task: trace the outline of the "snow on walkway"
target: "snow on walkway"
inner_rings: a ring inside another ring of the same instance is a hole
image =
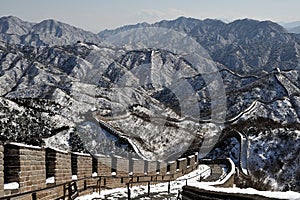
[[[178,193],[186,183],[185,179],[187,179],[191,178],[192,179],[188,180],[188,186],[191,181],[196,182],[198,182],[200,175],[201,174],[206,177],[210,175],[210,167],[206,165],[199,165],[197,170],[194,171],[177,179],[176,180],[171,182],[171,189],[170,193],[172,193],[174,197],[176,197]],[[94,198],[113,199],[123,198],[127,198],[127,188],[117,188],[115,189],[101,190],[101,194],[97,193],[96,192],[90,195],[87,195],[76,198],[76,200],[90,200]],[[150,186],[150,192],[153,193],[159,193],[163,195],[166,195],[168,190],[168,182],[164,182],[166,183],[161,183],[155,184]],[[136,185],[131,188],[131,197],[134,198],[143,195],[147,194],[148,190],[147,185],[145,186],[140,186]],[[145,199],[147,199],[146,196]]]
[[[182,190],[182,187],[186,184],[185,179],[190,178],[187,183],[189,186],[193,186],[199,188],[211,191],[220,191],[230,193],[234,193],[253,194],[265,196],[271,198],[285,199],[292,200],[300,200],[300,193],[290,191],[286,192],[259,191],[252,188],[241,189],[236,187],[230,188],[223,188],[211,186],[213,184],[217,184],[214,182],[199,182],[199,178],[201,173],[206,172],[206,176],[211,173],[207,173],[210,166],[204,165],[199,165],[198,170],[196,170],[171,182],[171,190],[172,198],[168,197],[164,199],[176,199],[179,190]],[[97,192],[90,195],[87,195],[76,198],[76,200],[90,200],[94,198],[111,199],[127,198],[127,188],[115,188],[117,189],[101,190],[100,196]],[[164,183],[161,183],[150,186],[151,194],[156,193],[155,197],[167,195],[168,186],[168,182]],[[131,197],[134,198],[143,195],[147,194],[147,186],[133,186],[131,189]],[[149,197],[142,197],[139,199],[149,199]]]

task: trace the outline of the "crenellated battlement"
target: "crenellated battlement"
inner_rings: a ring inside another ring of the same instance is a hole
[[[192,171],[198,166],[198,154],[189,156],[189,157],[167,162],[150,161],[139,159],[130,159],[117,156],[98,155],[90,156],[92,155],[73,152],[68,152],[50,148],[43,148],[15,143],[8,143],[10,144],[0,145],[0,197],[43,189],[50,188],[36,193],[37,199],[56,199],[65,196],[68,191],[65,190],[67,184],[75,180],[80,194],[84,194],[88,192],[87,187],[98,184],[107,188],[126,187],[126,183],[133,181],[137,182],[142,181],[167,180],[174,179]],[[18,197],[18,199],[32,199],[31,194]],[[88,181],[84,178],[90,178]]]

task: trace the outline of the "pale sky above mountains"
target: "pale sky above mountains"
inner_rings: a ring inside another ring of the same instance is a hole
[[[300,0],[294,0],[225,0],[160,0],[53,0],[49,1],[33,0],[1,0],[0,13],[0,17],[11,15],[16,16],[24,20],[34,22],[39,22],[48,18],[59,20],[84,29],[92,31],[96,33],[104,29],[110,29],[129,24],[134,24],[140,22],[153,22],[165,19],[174,19],[180,16],[191,17],[201,19],[209,18],[227,20],[229,21],[240,18],[251,18],[261,20],[270,20],[278,22],[283,22],[300,21]]]

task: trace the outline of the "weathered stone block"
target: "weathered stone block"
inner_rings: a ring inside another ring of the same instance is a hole
[[[187,167],[187,158],[181,158],[177,160],[177,172],[182,175],[186,173]]]
[[[107,176],[111,176],[112,169],[111,166],[112,162],[111,164],[112,159],[111,157],[103,156],[99,156],[97,157],[98,161],[98,175]]]
[[[148,175],[156,175],[157,166],[157,162],[155,161],[148,161]]]
[[[129,174],[129,160],[125,158],[117,157],[116,160],[117,160],[116,163],[117,161],[116,166],[116,172],[117,176],[128,176]]]
[[[144,176],[145,174],[144,167],[145,169],[144,164],[144,160],[135,159],[131,160],[133,161],[133,175],[136,176]]]

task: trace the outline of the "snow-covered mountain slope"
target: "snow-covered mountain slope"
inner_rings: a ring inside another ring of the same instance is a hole
[[[0,18],[0,40],[4,41],[8,41],[16,44],[21,43],[21,36],[24,35],[28,34],[30,29],[34,24],[35,23],[32,23],[26,22],[16,17],[12,16],[7,16],[9,17],[4,17]]]
[[[300,190],[300,186],[299,182],[300,178],[299,173],[299,169],[300,155],[299,157],[300,131],[288,128],[280,128],[278,129],[271,129],[260,132],[254,135],[250,135],[249,140],[250,140],[249,151],[248,167],[251,172],[254,176],[261,176],[261,180],[266,179],[264,183],[276,189],[285,190],[293,190],[298,191]]]
[[[299,151],[299,131],[289,127],[281,128],[268,128],[257,130],[253,127],[247,131],[247,137],[248,143],[246,144],[247,150],[246,166],[251,176],[249,177],[250,181],[238,183],[239,186],[244,187],[255,187],[261,190],[280,190],[285,191],[290,190],[299,191],[300,187],[299,182],[299,168],[298,164],[300,160]],[[230,157],[239,168],[239,162],[242,154],[240,152],[240,143],[236,137],[229,137],[207,156],[213,159]]]
[[[29,31],[34,24],[35,23],[32,23],[26,22],[16,17],[12,16],[7,16],[9,17],[4,17],[0,18],[0,33],[2,34],[15,35],[19,36],[30,33],[29,32]]]
[[[73,101],[72,108],[76,108],[78,113],[84,113],[95,108],[98,109],[98,114],[109,119],[114,126],[125,132],[132,129],[138,125],[145,123],[156,116],[155,112],[159,110],[165,110],[162,116],[167,117],[170,127],[181,127],[185,136],[184,130],[197,133],[199,122],[209,120],[210,105],[211,101],[206,83],[200,74],[188,79],[194,90],[199,95],[198,102],[201,112],[197,123],[191,119],[182,120],[182,108],[176,97],[171,91],[163,87],[157,87],[149,85],[138,88],[126,88],[122,88],[123,104],[115,98],[119,88],[112,88],[127,71],[159,60],[160,65],[171,67],[190,67],[187,63],[174,54],[164,51],[153,54],[153,50],[131,51],[126,53],[116,61],[110,60],[110,55],[114,50],[106,47],[97,61],[99,65],[97,69],[93,69],[93,64],[90,58],[91,52],[95,50],[95,45],[78,44],[64,47],[50,47],[31,48],[12,45],[8,50],[6,44],[2,42],[1,77],[1,95],[6,98],[14,99],[21,98],[49,98],[56,101],[63,109],[59,111],[70,118],[75,114],[68,107],[69,101]],[[227,120],[229,124],[256,118],[264,118],[288,124],[300,122],[297,116],[299,107],[297,103],[297,93],[288,94],[285,87],[276,77],[273,73],[259,77],[253,76],[244,77],[227,69],[223,66],[221,73],[227,94]],[[131,134],[146,143],[145,147],[156,140],[150,139],[142,134],[141,130],[134,130]],[[293,76],[286,76],[288,80],[294,80]],[[93,76],[89,75],[90,70],[96,72]],[[151,125],[148,130],[156,130]],[[157,130],[157,134],[166,136]],[[147,129],[147,124],[140,129]],[[154,148],[161,149],[157,147],[148,147],[148,149]],[[74,123],[78,122],[75,116]],[[170,77],[165,76],[165,81]],[[124,117],[115,118],[119,115]],[[192,113],[190,110],[185,112]]]
[[[65,45],[77,42],[78,41],[93,42],[97,43],[99,40],[97,35],[79,28],[57,21],[51,19],[43,21],[39,23],[32,23],[23,21],[17,17],[9,16],[0,18],[0,40],[5,41],[16,44],[28,44],[36,46],[61,45]]]
[[[82,29],[74,27],[64,23],[53,20],[45,20],[33,26],[28,34],[23,36],[22,39],[22,43],[26,44],[37,45],[35,46],[48,45],[54,45],[58,44],[63,45],[73,43],[77,41],[93,42],[97,42],[99,41],[96,35],[90,32],[82,30]]]
[[[205,19],[207,20],[201,20],[190,18],[181,17],[175,20],[167,21],[165,20],[148,26],[172,29],[182,32],[192,37],[208,51],[212,59],[224,65],[228,68],[243,75],[256,74],[270,72],[278,67],[286,70],[293,69],[298,66],[299,60],[298,54],[299,50],[299,40],[297,35],[289,34],[282,26],[270,21],[260,21],[249,19],[237,20],[227,24],[219,20]],[[136,25],[136,27],[132,26],[120,28],[110,32],[112,34],[116,34],[121,31],[133,29],[138,27],[141,25]],[[106,36],[101,31],[98,36]]]

